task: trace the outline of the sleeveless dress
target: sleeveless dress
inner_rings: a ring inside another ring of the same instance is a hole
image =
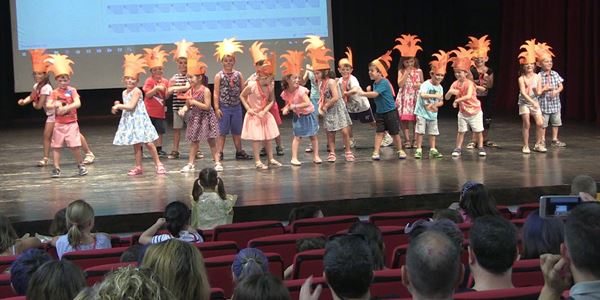
[[[128,93],[125,89],[123,93],[123,103],[126,104],[132,100],[133,93],[136,89],[139,92],[140,98],[137,103],[136,108],[132,111],[123,110],[116,134],[112,144],[117,145],[132,145],[140,143],[148,143],[158,139],[158,134],[151,122],[144,103],[141,91],[137,87]]]
[[[241,138],[246,140],[261,141],[269,140],[273,139],[279,135],[279,131],[274,117],[270,112],[266,112],[262,118],[256,115],[251,115],[246,113],[243,124]],[[247,84],[251,88],[251,92],[248,96],[248,104],[252,109],[261,110],[268,104],[269,90],[263,91],[264,97],[261,95],[260,86],[254,81],[252,81]]]
[[[204,140],[211,138],[216,138],[219,134],[218,122],[214,111],[212,105],[209,111],[201,109],[197,106],[192,106],[187,116],[186,142],[194,142]],[[197,91],[191,89],[186,93],[186,97],[193,98],[198,101],[204,102],[205,88],[204,86]]]
[[[343,99],[339,99],[334,105],[329,108],[325,114],[324,119],[324,126],[326,130],[331,132],[340,130],[348,126],[353,125]],[[332,92],[328,87],[325,91],[321,90],[322,96],[323,105],[331,101],[332,99]],[[340,89],[337,84],[335,84],[336,88]]]
[[[416,117],[414,113],[416,102],[418,90],[418,85],[421,81],[419,74],[419,69],[412,69],[409,73],[403,87],[399,89],[398,95],[396,100],[399,105],[398,109],[401,122],[402,121],[415,121]]]

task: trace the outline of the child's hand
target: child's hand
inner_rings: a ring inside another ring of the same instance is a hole
[[[310,64],[306,64],[305,69],[308,71],[312,71],[313,69],[312,70],[312,65]]]
[[[454,108],[457,108],[458,107],[458,103],[456,100],[452,102],[454,103],[452,104]]]
[[[111,108],[111,112],[112,114],[116,114],[118,111],[118,109],[116,105],[113,105]]]
[[[261,111],[254,113],[260,118],[264,118],[264,117],[266,113],[264,110],[261,110]]]
[[[366,90],[367,92],[371,92],[372,90],[372,88],[370,84],[369,86],[367,86]]]
[[[321,116],[324,116],[325,114],[325,110],[324,112],[323,108],[319,107],[318,111]]]
[[[289,112],[289,108],[290,107],[286,106],[282,109],[282,114],[285,115],[287,115]]]
[[[17,101],[18,105],[23,106],[25,105],[25,100],[24,99],[20,99]]]
[[[166,219],[164,218],[158,218],[155,224],[161,226],[162,226],[166,223]]]
[[[183,118],[184,117],[186,112],[187,112],[187,109],[184,107],[178,110],[178,115]]]
[[[251,117],[252,116],[256,115],[256,113],[254,109],[248,109],[247,111],[247,115],[248,113]]]
[[[223,116],[223,112],[219,109],[218,108],[215,112],[216,117],[219,119],[221,119]]]

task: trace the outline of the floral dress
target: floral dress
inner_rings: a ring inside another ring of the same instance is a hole
[[[136,88],[128,92],[127,90],[123,91],[122,99],[125,105],[130,102],[135,91],[137,90],[140,98],[134,110],[132,111],[123,110],[116,134],[112,144],[117,145],[133,145],[141,143],[148,143],[158,139],[158,134],[151,122],[145,106],[141,91],[137,88]]]
[[[404,86],[399,89],[396,100],[398,104],[398,109],[401,122],[402,121],[416,121],[416,117],[414,113],[419,85],[421,82],[420,73],[420,69],[411,69],[408,74]]]

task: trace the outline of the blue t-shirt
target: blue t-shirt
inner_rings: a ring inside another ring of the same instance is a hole
[[[395,100],[393,94],[392,88],[390,82],[385,78],[383,78],[378,82],[373,83],[373,91],[378,93],[378,96],[374,100],[376,107],[376,113],[383,114],[396,109]]]
[[[431,83],[431,80],[428,80],[422,83],[418,92],[416,105],[415,108],[415,114],[428,120],[437,120],[437,112],[428,111],[425,106],[429,104],[433,104],[437,102],[442,100],[431,98],[424,99],[420,96],[422,93],[431,94],[438,94],[443,95],[443,88],[440,84],[436,86]]]

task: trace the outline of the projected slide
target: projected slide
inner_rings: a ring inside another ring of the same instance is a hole
[[[233,1],[211,0],[163,1],[139,0],[62,0],[44,1],[18,0],[16,4],[16,16],[18,36],[18,50],[37,48],[57,49],[66,48],[105,47],[119,45],[140,45],[170,43],[177,39],[184,38],[196,42],[213,42],[225,38],[224,32],[231,33],[240,40],[263,40],[300,38],[310,34],[328,36],[327,0],[303,0],[299,1],[287,0]]]

